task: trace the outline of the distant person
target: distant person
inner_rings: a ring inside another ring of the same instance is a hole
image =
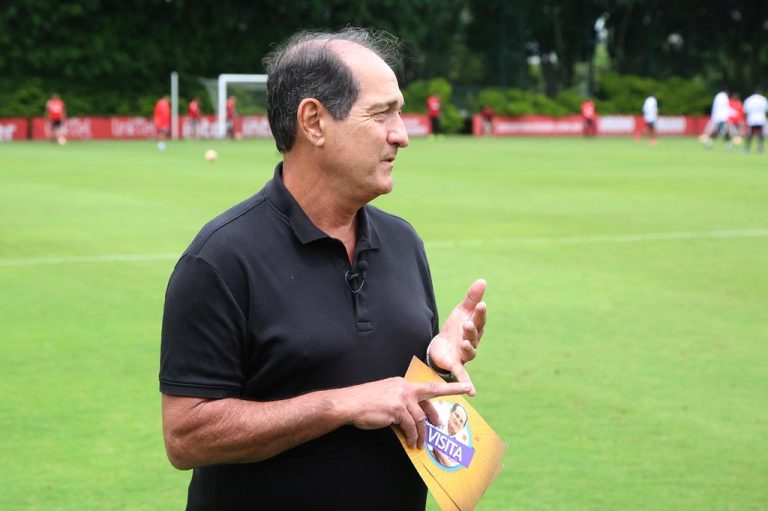
[[[728,118],[730,114],[730,109],[729,96],[727,91],[723,90],[718,93],[714,98],[711,110],[711,115],[708,133],[706,135],[703,140],[707,148],[711,148],[718,137],[722,136],[726,142],[730,141],[730,136],[728,130]]]
[[[199,124],[202,116],[200,106],[200,100],[198,97],[194,97],[190,102],[188,106],[188,116],[190,120],[190,133],[191,137],[196,139],[199,138]]]
[[[655,94],[650,94],[645,100],[642,109],[644,122],[644,126],[640,137],[647,136],[648,138],[649,144],[656,144],[656,124],[658,120],[658,103]]]
[[[236,122],[236,118],[237,114],[236,107],[237,100],[235,96],[228,96],[226,103],[226,136],[232,139],[239,139],[239,134],[237,131]]]
[[[46,119],[48,124],[50,139],[53,142],[57,142],[61,144],[66,143],[66,139],[63,133],[63,125],[66,118],[66,107],[64,102],[58,93],[54,92],[46,103]]]
[[[486,136],[490,136],[493,135],[493,118],[495,114],[494,110],[490,106],[486,105],[481,108],[481,115],[483,123],[483,131]]]
[[[426,98],[426,106],[431,125],[431,137],[433,138],[441,135],[441,101],[438,95],[433,94]]]
[[[747,138],[744,150],[747,154],[750,150],[753,136],[758,136],[758,146],[757,150],[760,154],[764,152],[764,133],[766,121],[766,112],[768,109],[768,101],[762,92],[762,88],[758,87],[753,94],[746,99],[743,104],[744,112],[746,116],[747,132]]]
[[[168,95],[164,95],[155,103],[153,118],[156,131],[157,141],[157,146],[160,151],[164,151],[166,147],[166,141],[170,133],[171,127],[171,109]]]
[[[730,140],[728,144],[729,149],[733,145],[740,145],[742,142],[742,136],[744,124],[744,112],[742,102],[738,93],[733,93],[729,99],[729,108],[728,127]]]
[[[597,117],[595,104],[590,98],[586,98],[581,104],[581,113],[583,121],[583,136],[586,138],[591,138],[596,136],[597,132]]]

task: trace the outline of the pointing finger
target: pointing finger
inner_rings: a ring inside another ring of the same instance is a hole
[[[418,401],[422,401],[442,396],[453,395],[459,395],[469,393],[473,388],[468,379],[468,373],[465,381],[451,382],[449,383],[435,382],[416,384],[416,393]]]

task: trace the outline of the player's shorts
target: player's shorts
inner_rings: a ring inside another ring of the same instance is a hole
[[[434,117],[430,117],[431,125],[433,134],[439,134],[441,131],[440,119],[439,115]]]
[[[724,136],[728,133],[727,130],[727,124],[725,121],[721,121],[716,123],[713,131],[711,135],[712,136],[714,137],[719,136]]]
[[[60,119],[56,119],[58,120],[52,120],[51,123],[51,127],[55,129],[60,128],[62,125],[62,120]]]
[[[764,135],[764,125],[751,125],[750,127],[749,125],[750,134],[750,138],[753,136],[757,136],[758,138],[763,139]]]
[[[654,131],[655,129],[655,121],[645,121],[646,126],[649,130]]]

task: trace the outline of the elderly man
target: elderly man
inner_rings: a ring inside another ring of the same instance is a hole
[[[258,193],[207,224],[180,258],[168,285],[163,323],[160,382],[163,399],[163,427],[168,456],[175,468],[194,469],[186,509],[425,509],[426,489],[389,426],[401,428],[411,446],[424,448],[426,418],[440,420],[429,398],[475,392],[464,364],[475,357],[486,319],[485,281],[477,280],[438,331],[437,312],[424,246],[409,223],[368,205],[372,199],[393,189],[392,171],[398,151],[409,143],[400,113],[404,102],[395,74],[386,62],[394,57],[392,39],[363,30],[349,29],[335,34],[299,33],[264,59],[268,74],[268,114],[277,147],[284,154],[272,180]],[[401,378],[414,354],[459,381],[438,384],[413,384]]]

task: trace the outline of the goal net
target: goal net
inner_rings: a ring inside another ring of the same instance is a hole
[[[270,137],[271,133],[266,115],[266,86],[267,74],[222,74],[217,78],[208,78],[182,73],[172,73],[171,82],[172,126],[180,128],[173,135],[174,140],[179,135],[183,138],[222,138],[228,135],[240,137]],[[186,114],[189,103],[195,95],[201,99],[201,117],[193,130],[190,120]],[[231,96],[235,101],[235,117],[229,131],[227,122],[227,101]],[[183,98],[179,98],[180,91],[183,91]]]
[[[252,122],[266,115],[266,86],[267,74],[221,74],[216,81],[216,89],[214,94],[209,88],[209,93],[216,110],[217,122],[217,134],[221,139],[227,135],[227,100],[230,96],[236,99],[236,116],[240,118],[240,124]],[[248,125],[242,125],[237,127],[236,133],[251,132],[245,129]]]

